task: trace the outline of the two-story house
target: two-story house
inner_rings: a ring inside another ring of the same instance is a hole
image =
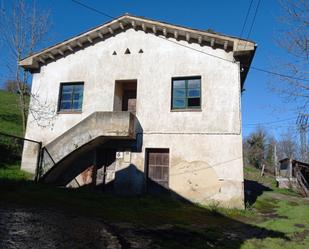
[[[26,133],[26,138],[42,142],[43,148],[39,156],[37,144],[25,141],[21,168],[32,173],[37,173],[42,181],[70,187],[79,187],[89,183],[117,193],[138,194],[148,191],[157,193],[167,190],[190,201],[205,204],[212,202],[217,202],[224,206],[242,208],[244,204],[241,114],[241,93],[256,47],[255,43],[234,37],[165,23],[126,14],[107,23],[36,53],[20,61],[21,66],[33,73],[30,108]]]

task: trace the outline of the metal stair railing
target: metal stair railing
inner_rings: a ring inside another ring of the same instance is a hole
[[[37,173],[36,177],[36,181],[40,181],[41,177],[48,171],[48,169],[52,168],[56,163],[53,158],[45,146],[41,149],[40,156],[40,161],[38,165]],[[48,166],[51,164],[52,164],[52,166]],[[47,166],[49,168],[46,170]],[[47,156],[47,157],[45,156],[46,154]],[[48,163],[49,162],[51,163]]]
[[[14,135],[1,132],[0,131],[0,136],[4,136],[5,137],[17,139],[21,141],[25,142],[25,141],[37,144],[38,146],[37,155],[37,159],[35,171],[35,176],[34,180],[37,181],[38,179],[39,172],[41,159],[42,143],[41,141],[37,141],[35,140],[22,137]]]

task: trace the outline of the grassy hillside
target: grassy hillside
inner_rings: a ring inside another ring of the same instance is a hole
[[[19,170],[22,150],[22,140],[12,138],[0,135],[0,178],[4,178],[7,179],[25,177],[26,175],[25,173]],[[22,120],[19,108],[19,96],[16,94],[9,93],[0,89],[0,132],[13,135],[19,136],[23,137],[22,124]]]
[[[6,92],[7,91],[0,90],[0,132],[19,136],[23,136],[22,127],[22,120],[19,108],[19,101],[18,96],[19,95]]]

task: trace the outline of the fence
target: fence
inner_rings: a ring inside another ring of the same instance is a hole
[[[39,165],[41,160],[41,156],[42,144],[41,142],[25,138],[0,132],[0,166],[1,168],[10,167],[14,165],[16,166],[16,165],[20,166],[22,157],[23,149],[25,142],[30,143],[34,148],[37,157],[36,163],[35,180],[37,181],[39,178]]]

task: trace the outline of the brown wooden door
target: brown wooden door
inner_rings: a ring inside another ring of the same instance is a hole
[[[125,111],[129,111],[133,113],[134,114],[136,114],[136,90],[132,90],[130,89],[128,90],[124,90],[123,97],[122,110]]]
[[[148,180],[148,187],[152,188],[156,188],[158,189],[163,187],[164,189],[168,189],[169,185],[169,150],[167,149],[151,149],[147,150],[147,158]]]

